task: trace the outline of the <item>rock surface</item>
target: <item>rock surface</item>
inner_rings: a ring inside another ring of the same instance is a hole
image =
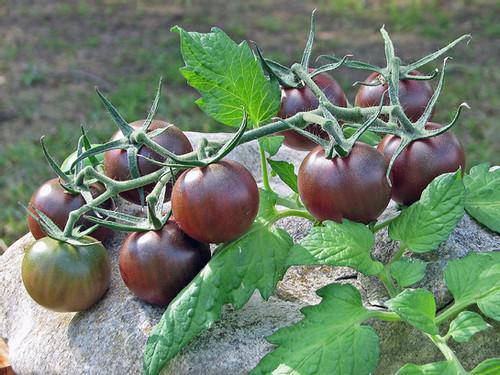
[[[0,336],[8,340],[11,364],[18,374],[142,374],[142,353],[148,334],[155,323],[160,319],[163,309],[149,306],[131,295],[121,280],[117,264],[118,250],[125,235],[118,234],[106,244],[113,263],[113,275],[111,287],[104,299],[90,310],[82,313],[53,313],[38,306],[28,296],[21,282],[20,267],[24,250],[33,240],[29,233],[10,247],[0,259]],[[347,268],[311,267],[292,267],[269,301],[264,303],[258,295],[254,295],[246,306],[238,312],[226,306],[221,321],[192,342],[164,371],[169,374],[246,374],[272,347],[264,338],[283,326],[289,325],[301,319],[300,308],[308,304],[318,303],[319,299],[314,292],[317,288],[333,282],[351,282],[361,290],[366,304],[379,303],[386,298],[378,284]],[[440,306],[449,302],[450,298],[442,282],[442,269],[447,260],[462,257],[471,251],[487,251],[498,247],[500,237],[482,228],[466,215],[449,239],[433,255],[426,255],[431,263],[422,286],[432,285]],[[374,326],[381,338],[381,354],[378,374],[392,374],[406,362],[424,363],[443,359],[441,355],[425,337],[402,323],[390,324],[376,322]],[[500,337],[497,324],[495,329],[476,335],[471,343],[454,346],[466,367],[470,368],[485,358],[500,355]],[[237,148],[229,157],[243,163],[256,176],[260,176],[259,161],[256,143]],[[306,234],[310,225],[299,219],[287,218],[280,223],[296,240]],[[385,232],[378,234],[375,256],[382,259],[392,252],[394,246]],[[283,148],[275,158],[293,162],[297,167],[304,154]],[[225,139],[227,135],[216,134],[209,136],[210,141]],[[189,137],[196,143],[200,135],[190,132]],[[279,190],[288,188],[276,183]],[[128,206],[129,210],[138,212],[137,208]]]

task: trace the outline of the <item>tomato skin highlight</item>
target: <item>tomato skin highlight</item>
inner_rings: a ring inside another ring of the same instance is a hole
[[[391,190],[385,175],[387,165],[382,155],[369,145],[360,142],[356,142],[349,155],[343,158],[337,156],[332,159],[327,159],[321,146],[317,147],[308,154],[300,166],[298,176],[298,186],[300,198],[309,212],[320,221],[331,220],[341,223],[343,218],[367,224],[377,219],[387,206],[390,200]]]
[[[428,102],[432,96],[434,91],[428,81],[420,81],[416,80],[402,79],[399,83],[399,97],[400,103],[403,108],[405,113],[412,122],[416,121],[420,118],[424,111]],[[388,88],[388,83],[382,85],[372,86],[360,86],[355,98],[355,106],[368,107],[379,106],[383,94]],[[380,73],[374,72],[366,78],[365,82],[375,82]],[[389,95],[386,92],[384,99],[384,105],[390,105]],[[409,75],[423,75],[417,71],[412,71]]]
[[[58,178],[54,178],[43,183],[32,196],[27,208],[36,215],[34,208],[38,209],[51,219],[61,230],[63,230],[69,217],[70,212],[80,208],[86,203],[82,195],[71,194],[62,187]],[[46,236],[46,234],[35,219],[28,215],[27,220],[29,229],[36,240],[40,239]],[[111,229],[100,226],[92,234],[93,237],[101,241],[106,240],[112,233]],[[103,193],[105,189],[103,185],[99,183],[95,183],[90,187],[92,195],[96,197]],[[103,203],[100,207],[110,210],[113,210],[115,206],[113,200],[109,199]],[[77,223],[77,225],[82,225],[85,229],[90,227],[95,224],[83,218],[82,218]]]
[[[109,287],[111,276],[111,266],[107,251],[100,242],[86,246],[75,246],[47,237],[38,240],[26,251],[22,263],[22,279],[27,292],[35,302],[48,309],[60,312],[70,312],[83,311],[89,308],[101,299]],[[95,242],[93,238],[85,237],[84,241]]]
[[[239,163],[229,160],[224,160],[205,167],[198,167],[186,170],[179,177],[174,185],[172,193],[172,209],[176,219],[182,230],[191,237],[201,242],[208,243],[222,243],[236,239],[249,229],[257,215],[259,203],[259,195],[257,185],[251,173]]]
[[[454,172],[460,167],[464,172],[466,164],[464,149],[456,136],[452,132],[448,131],[440,135],[427,139],[420,139],[413,142],[406,147],[394,162],[390,177],[392,184],[392,199],[400,204],[409,205],[420,199],[421,194],[428,184],[436,177],[444,173]],[[386,135],[379,144],[377,148],[384,156],[387,162],[388,162],[400,143],[400,138],[393,135]],[[425,128],[429,130],[438,129],[441,125],[429,122]]]
[[[208,262],[211,256],[209,245],[201,243],[191,238],[181,231],[176,222],[169,220],[160,231],[135,232],[129,235],[120,249],[119,262],[120,273],[125,284],[129,290],[139,298],[151,304],[160,305],[168,305],[175,297],[198,273]]]
[[[319,101],[310,89],[305,86],[301,88],[282,88],[281,93],[281,105],[278,117],[285,119],[290,117],[299,112],[312,110],[318,107]],[[322,73],[313,77],[313,80],[333,104],[343,107],[347,107],[347,100],[345,94],[339,84],[328,74]],[[293,130],[289,130],[277,134],[285,137],[284,144],[289,147],[298,150],[309,151],[318,145],[306,137]],[[324,139],[328,139],[328,134],[317,124],[310,124],[304,129]],[[309,69],[310,73],[314,69]]]
[[[158,120],[153,120],[150,126],[149,131],[167,127],[169,129],[152,139],[166,149],[178,155],[184,154],[193,151],[192,145],[186,136],[180,129],[166,122]],[[106,175],[111,178],[118,181],[123,181],[132,179],[128,165],[127,151],[118,149],[116,150],[110,150],[104,153],[104,170]],[[140,175],[146,175],[156,171],[162,167],[147,160],[142,157],[138,156],[138,164]],[[130,202],[137,204],[141,204],[139,189],[133,189],[123,192],[119,195]],[[164,161],[162,157],[144,145],[139,150],[138,154],[157,161]],[[155,184],[144,185],[144,194],[145,196],[153,190]],[[135,128],[142,127],[145,120],[139,120],[129,124]],[[117,140],[123,138],[121,131],[117,131],[110,140]],[[172,184],[168,183],[166,193],[166,201],[168,201],[171,193]]]

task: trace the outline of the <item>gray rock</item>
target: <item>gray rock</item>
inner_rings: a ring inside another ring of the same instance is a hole
[[[125,235],[118,234],[106,244],[113,262],[113,276],[110,289],[103,300],[90,310],[79,313],[53,313],[38,306],[28,296],[22,284],[20,270],[24,249],[34,241],[29,233],[10,247],[0,259],[0,336],[8,340],[12,365],[19,374],[136,374],[142,373],[142,355],[147,336],[162,314],[163,309],[149,306],[131,295],[121,280],[117,264],[118,250]],[[300,308],[306,305],[318,303],[319,299],[314,292],[319,288],[333,282],[350,282],[359,288],[367,305],[380,303],[387,297],[376,281],[359,275],[349,268],[311,267],[292,267],[278,286],[275,295],[265,302],[256,294],[242,310],[236,311],[229,307],[224,308],[222,319],[192,342],[164,371],[169,374],[245,374],[273,347],[263,339],[281,327],[289,325],[301,319]],[[441,307],[450,299],[442,282],[442,269],[447,260],[462,257],[471,251],[487,251],[498,246],[500,237],[482,228],[466,215],[453,234],[434,255],[425,255],[431,263],[422,286],[432,287]],[[405,362],[423,363],[442,359],[440,354],[424,336],[402,323],[393,324],[374,322],[374,327],[381,337],[381,356],[378,374],[394,373]],[[473,343],[455,345],[458,354],[468,368],[485,358],[499,355],[500,337],[491,331],[474,336]],[[256,142],[239,147],[229,157],[242,162],[256,176],[261,176]],[[294,239],[301,239],[311,226],[302,219],[288,218],[278,224],[290,232]],[[396,248],[383,230],[378,236],[374,256],[385,260]],[[297,166],[305,154],[283,148],[275,158],[290,161]],[[227,139],[227,134],[213,134],[209,140]],[[286,192],[289,188],[273,180],[278,191]],[[190,138],[196,143],[201,138],[198,133],[189,133]],[[128,211],[138,213],[138,207],[124,206]],[[390,216],[392,207],[385,213]]]

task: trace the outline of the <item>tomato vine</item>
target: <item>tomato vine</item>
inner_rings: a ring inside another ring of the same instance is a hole
[[[169,124],[153,125],[162,89],[161,79],[147,118],[131,125],[98,89],[97,94],[123,137],[115,137],[105,144],[92,144],[83,130],[76,152],[60,167],[41,143],[44,154],[59,180],[59,188],[83,201],[64,217],[64,227],[56,225],[57,218],[41,206],[29,205],[29,215],[59,245],[43,254],[49,259],[51,252],[94,247],[102,250],[90,236],[99,226],[132,233],[123,248],[120,263],[123,279],[131,291],[148,302],[168,305],[162,318],[149,337],[145,352],[144,369],[147,374],[158,374],[183,347],[219,318],[225,303],[240,309],[256,290],[267,300],[290,266],[309,265],[346,266],[378,279],[385,285],[389,299],[378,309],[364,307],[359,291],[351,285],[331,284],[317,291],[323,302],[303,309],[304,318],[299,324],[283,328],[267,339],[276,346],[251,372],[260,375],[285,370],[296,373],[370,374],[377,369],[379,345],[377,333],[364,322],[373,318],[391,322],[403,321],[423,333],[443,354],[445,361],[422,365],[407,364],[398,373],[467,373],[447,340],[466,341],[489,326],[481,315],[465,310],[475,304],[485,317],[499,321],[500,278],[498,274],[499,252],[476,254],[448,262],[443,279],[456,302],[437,315],[434,295],[424,288],[412,288],[424,278],[427,264],[417,255],[436,249],[452,232],[466,210],[481,223],[498,232],[500,171],[490,171],[487,165],[477,166],[466,175],[461,161],[432,169],[411,199],[402,200],[395,215],[380,221],[378,217],[386,208],[400,181],[390,174],[411,148],[423,142],[438,142],[457,123],[464,102],[448,125],[428,126],[443,87],[447,57],[431,75],[412,73],[447,53],[460,42],[471,39],[466,34],[439,50],[405,66],[397,55],[386,28],[381,27],[387,66],[382,68],[346,57],[322,56],[329,62],[314,69],[310,67],[316,24],[313,12],[308,40],[300,63],[288,67],[266,58],[256,45],[254,52],[246,42],[237,44],[218,27],[205,34],[172,28],[179,36],[185,65],[180,72],[202,97],[196,102],[203,111],[221,123],[238,129],[223,143],[203,139],[194,151],[180,130]],[[377,73],[377,79],[359,84],[384,86],[376,105],[353,107],[334,102],[318,83],[320,75],[344,67]],[[427,83],[437,77],[438,82],[419,116],[409,115],[401,103],[399,89],[402,80]],[[242,165],[224,160],[235,147],[258,140],[263,186],[258,192],[254,179]],[[290,130],[317,145],[303,161],[297,177],[293,164],[275,158]],[[146,207],[145,217],[118,212],[104,203],[130,190],[138,193],[135,201]],[[314,223],[306,237],[295,243],[288,233],[274,225],[285,217],[297,217]],[[386,263],[371,257],[376,233],[384,229],[399,246]],[[281,91],[300,89],[303,95],[311,93],[315,108],[301,105],[279,118],[282,103]],[[126,158],[128,178],[117,178],[107,166],[113,151]],[[379,133],[400,139],[386,158],[373,146],[379,144]],[[489,359],[471,371],[474,375],[500,368],[499,359]],[[289,197],[276,193],[270,183],[275,175],[293,191]],[[160,280],[163,271],[156,261],[177,272],[174,280]],[[79,309],[75,303],[50,303],[44,305],[61,309]],[[29,269],[22,276],[29,290],[35,277]],[[171,136],[185,143],[181,150],[173,149]],[[84,307],[102,297],[102,285]],[[208,242],[218,245],[210,261]],[[90,191],[95,184],[104,187],[98,196]],[[103,286],[109,279],[109,269],[103,266]],[[163,204],[169,200],[173,184],[172,210]],[[320,136],[310,129],[311,123],[322,131]],[[453,318],[447,334],[442,327]],[[96,225],[82,227],[82,219]],[[196,258],[198,249],[204,253],[203,259]],[[40,247],[45,238],[34,244]]]

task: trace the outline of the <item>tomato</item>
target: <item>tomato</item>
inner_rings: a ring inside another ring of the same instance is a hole
[[[109,286],[111,277],[111,268],[108,253],[100,242],[85,246],[76,246],[47,237],[38,240],[26,251],[22,263],[22,280],[29,295],[39,304],[48,309],[61,312],[70,312],[86,310],[100,300],[106,292]],[[92,237],[85,237],[82,241],[95,242]]]
[[[258,212],[259,200],[258,188],[254,179],[250,172],[239,163],[229,160],[224,160],[205,167],[197,167],[184,171],[175,182],[172,193],[172,209],[176,219],[182,230],[191,237],[201,242],[208,243],[218,243],[227,242],[235,239],[247,231],[252,224]]]
[[[319,101],[310,89],[305,86],[301,88],[282,88],[281,93],[281,104],[278,116],[284,119],[292,116],[299,112],[312,110],[318,107]],[[328,74],[322,73],[313,77],[313,80],[333,104],[343,107],[347,107],[347,99],[340,85]],[[285,137],[284,144],[294,149],[305,151],[313,149],[317,144],[306,137],[292,130],[279,133]],[[319,124],[310,124],[304,129],[324,139],[328,139],[328,135]]]
[[[327,159],[321,146],[317,147],[310,152],[303,161],[299,169],[298,178],[298,186],[300,198],[309,212],[320,221],[329,220],[341,222],[343,218],[366,224],[377,219],[387,206],[390,200],[391,190],[385,175],[387,166],[383,156],[369,145],[360,142],[356,142],[349,155],[343,158],[336,156],[332,159]]]
[[[72,194],[65,190],[61,185],[58,178],[55,178],[44,182],[32,196],[28,206],[31,212],[35,213],[33,207],[42,212],[58,226],[63,231],[69,216],[70,212],[80,208],[86,203],[82,195],[78,194]],[[28,215],[27,221],[29,229],[35,239],[40,239],[46,236],[45,232],[41,228],[37,221]],[[102,242],[111,235],[111,230],[104,227],[99,227],[91,235]],[[105,189],[103,185],[96,183],[90,186],[91,194],[95,197],[103,193]],[[95,224],[82,218],[77,223],[77,225],[82,225],[83,228],[89,228]],[[108,199],[101,207],[110,210],[114,209],[114,204],[112,199]]]
[[[160,231],[135,232],[128,236],[121,248],[119,258],[119,266],[122,278],[127,287],[139,298],[151,304],[166,305],[187,285],[206,264],[210,259],[211,255],[209,245],[198,242],[185,234],[174,221],[169,220]]]
[[[408,205],[420,199],[421,193],[425,188],[433,179],[441,174],[449,172],[454,172],[459,168],[465,169],[465,154],[462,146],[454,134],[449,131],[429,139],[422,139],[414,141],[408,145],[396,159],[391,170],[392,192],[392,199],[398,203]],[[399,137],[392,135],[387,135],[382,140],[377,149],[384,154],[383,155],[388,162],[400,143]],[[434,123],[428,123],[425,129],[439,129],[441,125]]]
[[[428,102],[433,94],[433,90],[428,81],[420,81],[416,80],[402,79],[399,83],[399,97],[400,103],[409,119],[414,122],[420,118],[424,111]],[[372,86],[361,86],[358,91],[355,98],[355,105],[361,107],[370,107],[379,105],[383,94],[388,89],[388,83],[382,85]],[[376,82],[379,75],[379,73],[374,72],[367,77],[366,82]],[[384,99],[384,105],[390,105],[389,95],[386,92]],[[410,75],[423,75],[417,71],[412,71]]]
[[[166,149],[178,155],[184,154],[193,151],[192,145],[188,139],[180,129],[166,122],[157,120],[153,120],[151,125],[149,131],[167,127],[169,128],[161,134],[152,139]],[[117,149],[108,151],[104,153],[104,169],[107,176],[115,180],[122,181],[129,180],[132,178],[130,174],[127,154],[126,150]],[[139,150],[138,154],[144,156],[137,158],[140,175],[148,175],[162,167],[143,158],[146,157],[158,161],[165,160],[161,156],[151,150],[147,147],[143,146]],[[120,193],[121,196],[132,203],[141,204],[140,197],[138,188]],[[144,187],[144,194],[145,196],[153,190],[155,184],[151,184]],[[111,140],[116,140],[124,137],[120,130],[112,136]],[[129,124],[136,128],[141,127],[145,120],[140,120]],[[169,199],[172,185],[167,183],[166,201]]]

